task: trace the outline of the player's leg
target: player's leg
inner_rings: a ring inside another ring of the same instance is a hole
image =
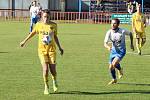
[[[139,55],[141,55],[141,49],[140,38],[136,38],[136,47]]]
[[[37,23],[39,19],[38,16],[36,16],[34,22],[35,25]]]
[[[115,71],[116,65],[118,69],[119,67],[117,66],[121,64],[119,64],[120,60],[118,57],[114,57],[116,58],[113,58],[112,62],[109,67],[112,75],[112,79],[113,78],[111,82],[107,83],[109,84],[113,84],[117,83],[116,75]],[[121,71],[121,66],[120,69]]]
[[[146,41],[146,38],[142,38],[141,45],[142,48],[145,43]]]
[[[141,55],[142,51],[142,47],[143,47],[146,41],[146,40],[145,36],[144,38],[141,37],[139,41],[140,43],[139,42],[140,45],[138,54]]]
[[[142,33],[141,36],[141,49],[143,47],[146,41],[146,37],[145,33]]]
[[[115,57],[112,62],[112,65],[113,67],[119,69],[117,70],[121,70],[121,68],[120,63],[119,65],[120,59],[117,57]]]
[[[48,55],[45,55],[39,52],[39,58],[41,62],[43,74],[43,78],[45,89],[44,90],[44,94],[49,94],[49,90],[48,92],[49,89],[48,80],[48,74],[49,70],[48,72],[49,64],[48,59]]]
[[[113,80],[109,82],[108,85],[113,84],[117,82],[116,77],[116,73],[115,68],[112,63],[115,57],[111,54],[110,54],[109,67],[110,72],[112,79]]]
[[[33,28],[34,18],[29,19],[31,20],[30,23],[30,32],[32,32]]]
[[[45,84],[44,94],[49,94],[49,90],[48,92],[49,89],[48,80],[48,71],[49,63],[42,63],[43,74],[44,86]]]
[[[114,58],[112,62],[113,66],[115,66],[116,69],[118,69],[118,77],[119,79],[122,78],[123,74],[123,69],[121,68],[120,61],[122,60],[126,53],[126,50],[123,50],[122,53],[118,54],[115,58],[115,60]]]
[[[140,36],[141,38],[140,33],[134,33],[134,35],[136,43],[136,47],[139,55],[141,55],[141,49],[140,38]]]
[[[53,88],[54,92],[56,92],[58,88],[57,79],[56,64],[50,64],[50,70],[53,82]]]
[[[109,68],[112,78],[112,79],[108,84],[108,85],[113,84],[115,84],[117,81],[116,77],[115,66],[114,68],[112,64],[109,64]]]
[[[116,67],[118,70],[118,79],[121,79],[123,76],[123,68],[122,70],[121,66],[119,62],[116,66]]]
[[[50,70],[53,82],[53,88],[54,92],[56,92],[58,88],[57,79],[56,65],[56,53],[54,52],[49,52],[49,54],[50,66],[49,65],[50,69]]]

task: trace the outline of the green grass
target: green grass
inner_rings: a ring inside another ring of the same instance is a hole
[[[103,46],[103,42],[105,34],[107,29],[109,29],[110,25],[104,24],[94,25],[96,24],[58,24],[58,35],[65,52],[63,56],[57,55],[57,68],[59,87],[59,93],[53,93],[52,86],[52,82],[50,78],[50,95],[43,95],[43,88],[44,90],[42,75],[42,70],[37,54],[37,36],[34,37],[24,48],[20,48],[19,45],[20,41],[23,40],[28,33],[29,27],[29,23],[7,22],[0,22],[0,28],[1,32],[0,33],[0,100],[101,100],[150,100],[150,75],[149,70],[150,68],[149,64],[150,54],[150,27],[147,27],[147,42],[143,48],[143,55],[139,56],[131,53],[127,53],[126,56],[121,63],[124,70],[124,78],[118,81],[119,84],[108,86],[107,85],[111,78],[109,74],[108,67],[108,61],[109,53]],[[127,37],[127,52],[132,52],[129,48],[129,37]],[[129,25],[120,25],[128,29],[131,29]],[[134,51],[135,54],[138,51]]]

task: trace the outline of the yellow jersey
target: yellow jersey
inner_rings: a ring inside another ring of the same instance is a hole
[[[38,35],[39,36],[38,41],[38,51],[44,54],[48,54],[48,52],[56,52],[56,47],[54,37],[54,35],[57,35],[57,24],[53,22],[51,22],[47,24],[41,23],[43,22],[39,22],[37,23],[36,24],[34,28],[33,31],[34,33],[35,31]],[[42,40],[46,37],[44,36],[48,36],[49,38],[49,40],[47,44]]]
[[[135,30],[137,33],[145,33],[145,26],[144,26],[146,18],[145,18],[144,14],[140,13],[142,14],[140,14],[136,12],[136,13],[133,14],[132,19],[132,23],[134,24]]]

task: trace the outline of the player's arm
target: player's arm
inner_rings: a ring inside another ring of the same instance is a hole
[[[146,29],[146,17],[144,15],[144,26]]]
[[[32,12],[30,12],[30,16],[32,16]]]
[[[104,42],[104,47],[109,51],[111,51],[111,47],[109,43],[108,45],[108,42]]]
[[[134,16],[133,14],[132,21],[132,30],[135,34],[136,33],[135,28],[134,17]]]
[[[110,46],[109,42],[110,38],[109,40],[110,34],[109,30],[106,34],[104,41],[104,47],[110,51],[112,47]]]
[[[31,5],[30,10],[30,16],[32,16],[32,11],[33,7]]]
[[[60,45],[59,40],[56,34],[54,34],[54,38],[57,45],[60,51],[60,54],[63,55],[64,51]]]
[[[125,35],[129,35],[130,37],[130,48],[134,51],[133,39],[133,35],[132,32],[129,31],[124,29]]]
[[[133,38],[132,32],[131,31],[129,37],[130,35],[130,48],[134,51]]]
[[[55,22],[54,25],[53,29],[54,35],[54,39],[58,48],[59,48],[61,56],[62,54],[63,56],[64,51],[61,46],[59,40],[57,36],[57,24]]]
[[[20,43],[20,46],[23,47],[29,39],[33,37],[36,33],[37,32],[33,30],[24,40]]]

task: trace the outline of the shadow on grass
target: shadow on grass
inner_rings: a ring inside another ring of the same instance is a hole
[[[63,33],[66,35],[93,35],[93,34],[81,33]]]
[[[144,53],[140,56],[150,56],[150,53]]]
[[[87,35],[93,35],[93,34],[81,33],[65,33],[65,35],[78,35],[76,36],[81,35],[81,36],[84,35],[82,36]]]
[[[122,84],[129,85],[142,86],[150,86],[150,84],[145,84],[133,83],[116,83],[118,84]]]
[[[103,92],[89,92],[75,91],[70,91],[64,92],[50,93],[53,94],[64,94],[77,95],[102,95],[115,94],[130,94],[134,93],[135,95],[135,93],[142,94],[150,94],[150,91],[146,90],[127,90],[125,91],[117,91]]]
[[[0,54],[6,53],[10,53],[8,52],[2,52],[1,50]]]
[[[146,56],[150,56],[150,53],[143,53],[140,55],[138,53],[132,52],[127,52],[127,54],[132,54],[140,56]]]

